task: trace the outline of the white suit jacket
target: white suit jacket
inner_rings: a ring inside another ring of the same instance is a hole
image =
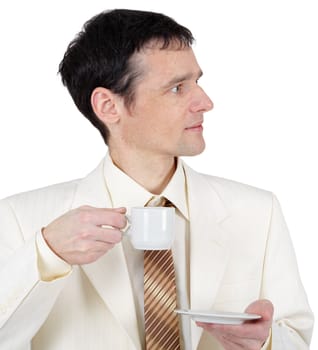
[[[82,266],[74,266],[70,274],[50,282],[41,281],[38,272],[35,233],[54,219],[73,208],[85,205],[100,207],[111,207],[110,199],[105,188],[103,162],[85,178],[10,197],[0,202],[0,349],[5,350],[141,350],[142,346],[139,336],[133,295],[122,247],[118,245],[94,263]],[[190,300],[192,310],[218,310],[243,312],[248,304],[260,298],[267,298],[273,302],[275,309],[273,329],[273,349],[300,350],[308,349],[312,330],[313,318],[298,273],[295,256],[288,232],[277,201],[271,193],[230,181],[197,173],[184,164],[188,188],[190,219]],[[205,350],[222,349],[211,336],[192,323],[191,329],[192,349]]]

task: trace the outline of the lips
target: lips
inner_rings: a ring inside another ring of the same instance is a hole
[[[203,130],[203,125],[202,127],[203,121],[201,121],[193,125],[186,128],[186,130],[200,131]]]

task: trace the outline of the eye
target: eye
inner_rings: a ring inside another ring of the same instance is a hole
[[[176,93],[175,94],[180,92],[182,87],[182,84],[179,84],[175,86],[171,89],[171,90],[172,93]]]

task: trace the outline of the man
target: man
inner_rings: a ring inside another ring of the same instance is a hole
[[[135,250],[121,234],[126,224],[126,211],[135,206],[143,206],[153,197],[166,197],[176,207],[176,240],[172,248],[175,268],[178,307],[206,311],[213,310],[245,312],[261,315],[260,319],[237,326],[195,322],[186,317],[180,318],[180,344],[174,348],[207,350],[212,349],[309,349],[313,320],[299,276],[290,238],[276,198],[270,193],[234,182],[197,173],[188,167],[179,157],[196,155],[204,150],[205,145],[202,133],[203,114],[213,108],[213,103],[198,84],[202,72],[191,47],[193,39],[191,32],[166,16],[154,13],[128,10],[116,10],[102,13],[87,22],[82,31],[69,46],[60,65],[61,76],[79,110],[99,129],[110,150],[101,164],[86,178],[10,197],[0,202],[1,263],[0,324],[0,349],[66,350],[73,349],[143,349],[145,336],[143,308],[143,252]],[[153,349],[169,349],[159,345]]]

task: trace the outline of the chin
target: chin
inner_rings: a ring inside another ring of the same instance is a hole
[[[204,142],[200,145],[191,145],[191,147],[187,147],[187,149],[184,149],[184,152],[180,152],[182,153],[178,156],[195,156],[201,154],[205,149],[205,144]]]

